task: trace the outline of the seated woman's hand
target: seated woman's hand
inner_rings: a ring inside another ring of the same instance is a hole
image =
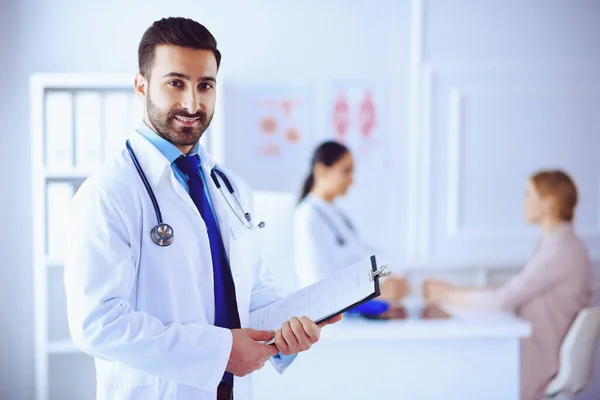
[[[426,303],[436,305],[448,301],[451,295],[454,290],[454,286],[444,281],[437,279],[426,279],[422,285],[422,296]]]
[[[410,289],[409,283],[405,278],[391,275],[381,282],[380,287],[381,294],[379,299],[390,302],[391,301],[398,301],[404,298],[408,293]]]

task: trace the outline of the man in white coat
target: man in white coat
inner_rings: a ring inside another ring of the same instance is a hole
[[[217,75],[221,57],[212,34],[201,24],[185,18],[167,18],[156,22],[143,34],[138,51],[139,72],[135,79],[135,91],[144,103],[144,120],[139,129],[133,132],[122,152],[83,184],[74,198],[69,228],[71,233],[64,277],[70,329],[75,345],[95,358],[97,375],[97,399],[102,400],[240,399],[250,399],[249,375],[270,360],[281,373],[298,352],[306,350],[319,339],[320,327],[305,317],[286,321],[277,332],[247,329],[250,312],[281,298],[261,266],[252,228],[244,215],[252,213],[251,194],[244,184],[231,173],[222,169],[220,191],[213,171],[216,164],[199,144],[199,139],[210,124],[215,107]],[[152,229],[162,221],[173,229],[172,240],[157,241]],[[225,180],[230,183],[235,193],[226,190]],[[274,339],[275,346],[262,343]]]

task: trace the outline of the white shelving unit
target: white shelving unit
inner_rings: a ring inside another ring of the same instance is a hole
[[[67,324],[64,288],[62,284],[63,269],[63,259],[59,252],[49,247],[60,243],[66,226],[56,226],[70,199],[50,199],[48,193],[51,188],[59,187],[63,194],[75,191],[94,169],[111,156],[107,143],[122,143],[127,135],[141,120],[141,102],[134,96],[132,75],[85,75],[63,74],[36,74],[31,77],[30,88],[32,135],[32,177],[33,213],[35,365],[36,400],[71,399],[82,399],[89,392],[93,396],[93,389],[70,383],[72,373],[86,374],[85,380],[94,381],[90,366],[91,358],[77,350],[71,341]],[[82,140],[88,140],[85,156],[77,153],[82,148]],[[94,159],[95,165],[88,162],[82,168],[83,160]],[[64,383],[50,380],[60,380],[62,376],[66,376]],[[68,368],[74,368],[69,371],[60,371]]]

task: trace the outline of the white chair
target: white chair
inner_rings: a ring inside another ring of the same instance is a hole
[[[596,345],[600,336],[600,306],[583,309],[578,315],[570,328],[561,345],[559,370],[557,375],[548,385],[546,389],[546,397],[557,399],[568,399],[584,389],[591,381]]]

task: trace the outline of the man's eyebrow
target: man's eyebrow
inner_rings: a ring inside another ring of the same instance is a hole
[[[168,77],[180,78],[181,79],[189,80],[191,79],[188,75],[176,72],[171,72],[163,76],[163,78]]]
[[[176,72],[171,72],[163,76],[163,78],[168,77],[177,78],[187,80],[191,80],[191,77],[185,74]],[[197,81],[201,81],[204,82],[209,81],[215,83],[216,83],[216,78],[212,76],[204,76],[199,78]]]

